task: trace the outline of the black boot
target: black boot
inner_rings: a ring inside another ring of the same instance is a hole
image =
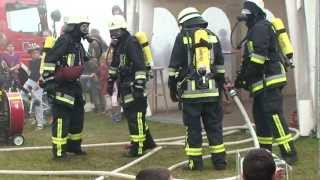
[[[211,159],[213,166],[215,170],[225,170],[227,165],[225,152],[221,153],[215,154],[211,154]]]
[[[189,160],[187,166],[183,168],[185,169],[188,170],[197,170],[202,171],[204,167],[203,165],[203,161],[202,156],[189,156]]]
[[[284,161],[290,165],[294,165],[298,160],[297,154],[295,148],[293,144],[293,142],[290,142],[289,144],[290,148],[290,152],[287,152],[285,148],[283,147],[285,146],[279,146],[280,148],[281,156]]]
[[[149,130],[147,130],[146,133],[146,140],[144,142],[143,151],[144,151],[148,149],[152,149],[156,147],[157,146],[153,139]]]
[[[72,140],[68,140],[67,143],[67,151],[68,153],[72,153],[76,155],[87,155],[86,151],[83,151],[81,148],[81,140],[74,141]]]

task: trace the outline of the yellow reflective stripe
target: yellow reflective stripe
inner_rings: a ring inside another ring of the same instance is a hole
[[[225,73],[225,69],[224,65],[215,65],[215,69],[217,73]]]
[[[192,80],[191,83],[191,90],[194,91],[196,90],[196,87],[195,80]]]
[[[292,135],[290,134],[287,135],[283,137],[277,138],[275,140],[277,144],[284,144],[289,142],[293,140]]]
[[[52,143],[58,145],[62,145],[67,143],[67,138],[61,138],[51,137]]]
[[[185,91],[183,95],[182,94],[182,98],[197,98],[212,97],[217,97],[219,96],[219,92],[208,92],[198,91],[198,90],[191,93],[186,91]]]
[[[64,102],[69,104],[74,105],[74,98],[71,99],[59,96],[56,96],[56,99]]]
[[[192,40],[191,37],[183,37],[183,43],[186,44],[192,44]]]
[[[146,72],[144,71],[139,71],[135,72],[135,79],[146,79]]]
[[[43,70],[50,71],[55,71],[55,64],[53,63],[44,63],[43,66]]]
[[[40,69],[40,75],[42,75],[44,70],[44,63],[46,55],[46,52],[43,52],[41,56]]]
[[[217,43],[218,41],[217,37],[213,35],[209,35],[208,40],[209,43]]]
[[[75,58],[75,54],[68,54],[67,57],[67,62],[68,66],[73,66],[74,64]]]
[[[62,138],[62,130],[63,126],[62,128],[63,123],[62,122],[62,118],[58,118],[57,121],[57,138],[60,139]],[[58,144],[56,145],[57,147],[57,156],[61,156],[62,154],[62,144]]]
[[[70,140],[76,140],[74,141],[78,140],[81,140],[82,134],[80,133],[76,133],[78,134],[69,134],[68,137]]]
[[[264,64],[266,60],[266,57],[264,56],[259,55],[254,53],[252,53],[250,58],[250,62],[251,61],[258,64]]]
[[[132,95],[133,94],[128,94],[130,95],[125,95],[123,99],[124,99],[124,103],[128,103],[134,101],[134,99]]]
[[[272,144],[273,140],[273,137],[258,137],[258,140],[260,144]]]
[[[219,144],[221,145],[216,145],[208,147],[210,148],[210,153],[219,153],[227,151],[226,150],[224,144]]]
[[[249,52],[253,52],[254,51],[253,42],[252,41],[248,41],[247,45],[248,47]]]
[[[137,121],[138,125],[139,137],[145,137],[144,134],[143,127],[142,116],[142,112],[138,112],[137,115]],[[141,141],[139,141],[139,145],[138,154],[142,154],[143,147],[143,143],[144,139]]]
[[[275,114],[272,116],[277,129],[280,135],[280,138],[282,138],[286,137],[286,135],[281,123],[280,119],[278,115],[279,114]],[[282,144],[287,152],[290,152],[291,150],[290,146],[287,141],[286,143]]]
[[[130,137],[131,141],[136,142],[140,142],[143,141],[141,142],[145,141],[145,135],[139,136],[141,135],[130,135]]]
[[[282,75],[277,75],[271,76],[267,78],[266,79],[266,85],[267,87],[275,84],[282,83],[287,81],[286,75],[284,74],[280,74]],[[263,81],[261,81],[263,80],[259,81],[251,85],[251,91],[254,92],[258,91],[264,88]]]
[[[185,149],[186,155],[191,156],[201,156],[202,154],[202,148],[194,148],[186,147]]]

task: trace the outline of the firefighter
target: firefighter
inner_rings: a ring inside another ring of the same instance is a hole
[[[145,94],[146,84],[146,72],[145,61],[143,56],[142,47],[139,43],[138,40],[127,31],[127,24],[123,16],[119,15],[115,15],[109,23],[109,28],[112,41],[112,48],[114,48],[112,60],[109,70],[108,89],[108,93],[111,97],[113,90],[114,82],[118,81],[118,91],[120,98],[120,102],[124,110],[124,114],[128,121],[130,137],[131,142],[126,155],[132,157],[141,156],[145,150],[154,148],[156,145],[152,137],[149,129],[145,121],[145,117],[147,105],[146,92]]]
[[[281,91],[286,84],[287,80],[285,69],[280,58],[280,50],[277,44],[276,34],[273,29],[271,23],[267,21],[262,0],[246,0],[244,3],[241,15],[238,19],[245,21],[248,30],[246,43],[244,45],[244,52],[242,66],[235,82],[235,88],[243,88],[251,93],[253,97],[253,115],[256,125],[256,129],[260,146],[271,151],[272,148],[273,138],[280,148],[281,154],[283,158],[287,163],[291,164],[297,161],[297,154],[293,143],[292,136],[289,131],[283,112],[283,97]]]
[[[183,109],[183,119],[187,133],[185,151],[189,159],[187,168],[191,170],[203,170],[202,149],[202,135],[201,118],[209,141],[209,146],[213,165],[216,170],[223,170],[226,168],[225,147],[223,143],[222,126],[223,113],[222,109],[221,94],[219,91],[222,89],[225,82],[224,76],[225,70],[221,47],[218,37],[207,28],[208,22],[203,19],[197,9],[190,7],[181,11],[178,16],[178,22],[181,28],[181,32],[177,35],[171,56],[169,67],[169,78],[168,83],[170,90],[170,96],[173,101],[181,101]]]
[[[83,64],[89,60],[81,43],[81,38],[86,38],[89,32],[89,22],[87,17],[70,16],[65,18],[64,34],[59,37],[52,48],[48,50],[43,67],[43,74],[44,88],[52,102],[52,112],[53,116],[52,131],[52,137],[53,155],[54,159],[65,159],[67,156],[67,152],[77,155],[86,155],[86,152],[81,149],[82,133],[84,118],[84,101],[82,95],[82,89],[79,80],[79,78],[83,70]]]

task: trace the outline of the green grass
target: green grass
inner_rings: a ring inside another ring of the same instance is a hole
[[[121,155],[124,151],[123,147],[101,147],[97,148],[87,148],[88,155],[80,157],[71,157],[68,161],[62,162],[58,162],[51,160],[51,150],[17,152],[0,152],[0,169],[11,170],[100,170],[109,171],[117,168],[133,160],[132,158],[126,158]],[[99,143],[123,141],[127,141],[128,137],[127,122],[123,121],[119,123],[112,123],[109,119],[102,115],[96,115],[89,112],[86,117],[84,132],[84,144],[91,143]],[[300,138],[296,143],[297,148],[299,155],[299,162],[294,166],[293,177],[297,180],[312,180],[316,179],[317,165],[317,140],[310,138]],[[183,147],[171,147],[166,147],[142,162],[124,171],[124,173],[135,174],[141,169],[148,167],[157,166],[168,167],[186,159],[184,155]],[[236,171],[235,163],[235,155],[228,155],[228,168],[224,171],[217,171],[213,170],[210,160],[205,160],[205,169],[201,172],[192,172],[178,169],[173,172],[173,175],[178,178],[193,179],[198,180],[205,179],[209,179],[235,175]],[[40,131],[35,131],[33,126],[27,123],[24,130],[24,136],[26,139],[24,146],[31,146],[50,145],[50,127]],[[184,135],[185,128],[180,125],[149,122],[149,126],[154,137],[160,138]],[[93,177],[75,177],[19,176],[0,176],[0,179],[17,180],[23,179],[26,180],[50,179],[54,180],[93,179]],[[249,136],[242,132],[224,137],[226,141],[233,141],[237,139],[242,139]],[[242,148],[246,145],[228,146],[228,150],[236,148]]]

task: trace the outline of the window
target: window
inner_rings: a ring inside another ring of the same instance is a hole
[[[40,21],[38,9],[37,7],[33,7],[19,8],[15,8],[12,6],[9,8],[7,8],[7,16],[8,28],[12,30],[12,31],[21,32],[29,32],[33,33],[38,32],[40,27],[39,26]]]

